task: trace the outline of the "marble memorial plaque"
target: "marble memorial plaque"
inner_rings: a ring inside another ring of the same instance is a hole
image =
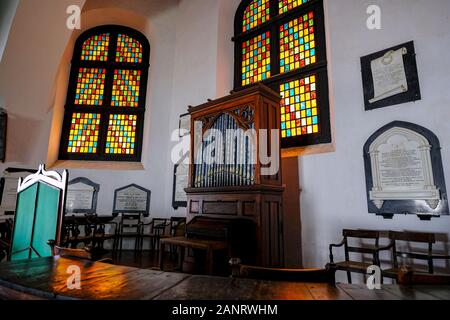
[[[115,191],[114,206],[113,213],[121,213],[125,212],[129,213],[134,212],[140,212],[148,215],[149,207],[150,195],[150,191],[136,185],[131,185]]]
[[[370,193],[370,198],[379,210],[385,201],[390,200],[425,200],[433,210],[438,206],[440,199],[440,193],[434,182],[433,171],[430,151],[431,147],[429,142],[425,137],[414,131],[404,128],[394,127],[378,137],[371,145],[369,151],[372,169],[373,187]]]
[[[69,182],[67,190],[66,203],[66,211],[70,213],[95,213],[96,210],[97,196],[99,189],[99,185],[86,178],[77,178]]]
[[[73,212],[79,210],[87,210],[92,208],[93,197],[94,189],[92,186],[85,185],[81,183],[76,183],[78,184],[70,185],[67,192],[67,196],[66,207],[69,212]]]

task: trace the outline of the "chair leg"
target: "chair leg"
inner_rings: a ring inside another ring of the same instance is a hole
[[[352,280],[351,273],[350,271],[347,271],[347,276],[349,285],[350,284],[352,284]]]

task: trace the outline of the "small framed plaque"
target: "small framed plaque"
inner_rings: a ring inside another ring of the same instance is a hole
[[[392,218],[394,214],[416,214],[422,219],[430,219],[437,216],[449,214],[448,202],[439,141],[433,133],[427,129],[411,123],[396,121],[379,130],[369,138],[364,147],[367,194],[369,212],[384,216],[386,218]]]
[[[363,81],[365,106],[365,111],[404,103],[421,99],[421,95],[417,67],[415,50],[413,41],[411,41],[361,58],[362,77]]]
[[[187,207],[187,195],[184,189],[188,187],[189,168],[189,164],[185,163],[185,159],[190,155],[185,155],[174,167],[173,187],[172,206],[175,210],[181,207]]]
[[[114,193],[113,214],[117,215],[120,213],[140,213],[145,216],[149,216],[150,200],[151,195],[151,191],[135,184],[133,184],[117,189]]]
[[[66,213],[83,213],[92,214],[96,213],[98,193],[100,189],[100,185],[94,182],[87,178],[81,177],[71,180],[68,184],[66,200]]]
[[[180,138],[190,134],[191,126],[191,118],[189,113],[187,113],[182,115],[181,114],[179,121],[179,136]]]
[[[4,172],[4,176],[0,180],[0,221],[2,216],[9,216],[8,218],[13,215],[16,209],[17,191],[19,178],[24,178],[29,175],[34,173],[38,170],[31,169],[11,168],[7,168]]]

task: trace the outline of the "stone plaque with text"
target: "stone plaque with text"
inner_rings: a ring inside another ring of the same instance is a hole
[[[134,184],[115,190],[113,213],[115,214],[122,213],[141,213],[145,215],[149,215],[150,197],[151,191],[144,188]]]
[[[422,216],[437,216],[443,214],[448,214],[448,209],[439,143],[437,137],[426,129],[415,125],[403,122],[395,122],[377,131],[367,142],[364,150],[366,159],[366,168],[369,208],[370,212],[390,216],[396,213],[413,213]]]
[[[96,213],[97,202],[97,198],[100,187],[99,185],[86,178],[77,178],[70,181],[68,185],[66,199],[66,213],[87,213],[91,214]]]

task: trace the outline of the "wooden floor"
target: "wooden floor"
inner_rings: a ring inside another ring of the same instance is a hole
[[[117,254],[115,257],[111,257],[116,265],[146,269],[159,268],[159,251],[143,251],[142,254],[135,255],[134,251],[123,250],[121,254]],[[174,271],[177,266],[177,259],[176,255],[171,255],[167,254],[164,260],[164,270],[170,271]]]
[[[337,287],[325,284],[271,281],[183,274],[121,266],[83,260],[54,257],[0,264],[0,297],[4,299],[78,299],[97,300],[101,299],[116,300],[450,300],[450,286],[425,286],[409,287],[393,285],[384,285],[381,290],[369,290],[363,285],[338,284]],[[81,273],[81,290],[70,289],[67,284],[68,276],[67,272],[68,267],[79,266]]]

